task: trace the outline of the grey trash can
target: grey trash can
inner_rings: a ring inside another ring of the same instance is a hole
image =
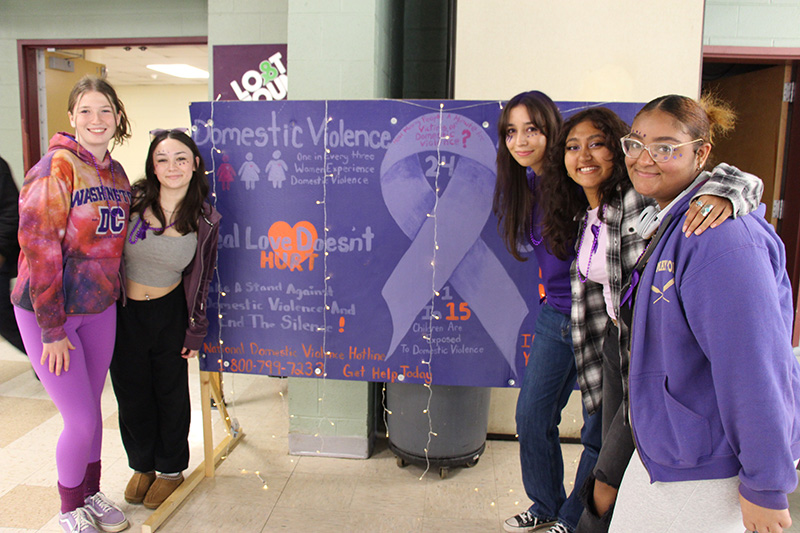
[[[391,412],[387,416],[387,426],[390,450],[396,455],[398,466],[402,467],[409,463],[423,465],[430,464],[431,468],[438,468],[440,477],[445,479],[451,466],[475,466],[485,448],[491,389],[478,387],[431,385],[430,411],[430,428],[428,414],[424,412],[428,407],[429,389],[421,384],[387,383],[386,388],[386,407]],[[428,444],[429,428],[435,433]],[[428,451],[426,460],[425,447]]]

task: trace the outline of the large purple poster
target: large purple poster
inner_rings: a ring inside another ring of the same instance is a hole
[[[516,262],[502,245],[491,209],[495,179],[496,125],[501,109],[499,101],[356,101],[212,102],[191,104],[193,135],[206,159],[218,209],[222,214],[218,272],[208,302],[211,327],[203,349],[202,368],[235,372],[376,381],[482,386],[513,386],[519,382],[527,359],[541,292],[536,257],[527,249],[528,262]],[[629,121],[636,105],[616,104],[613,108]],[[564,111],[589,104],[559,104]]]

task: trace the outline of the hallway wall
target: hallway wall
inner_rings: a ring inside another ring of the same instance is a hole
[[[201,36],[208,35],[208,2],[204,0],[182,0],[178,3],[161,0],[139,0],[135,2],[120,2],[65,0],[38,0],[34,2],[26,0],[3,0],[0,10],[0,145],[0,154],[8,162],[17,181],[21,182],[23,175],[23,151],[20,124],[21,120],[17,40],[96,39],[100,38]]]

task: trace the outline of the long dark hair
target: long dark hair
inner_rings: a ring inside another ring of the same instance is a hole
[[[546,171],[547,179],[542,181],[541,190],[544,213],[542,225],[542,235],[553,254],[560,259],[565,260],[571,256],[573,245],[579,229],[581,217],[589,206],[586,196],[581,188],[568,176],[564,161],[566,141],[570,133],[578,124],[588,121],[604,134],[604,144],[612,154],[613,168],[612,175],[600,186],[598,191],[601,208],[597,216],[602,217],[602,207],[608,204],[613,192],[618,188],[623,192],[632,186],[629,181],[620,139],[630,131],[628,125],[611,110],[601,107],[594,107],[582,111],[569,118],[564,124],[558,136],[551,145]]]
[[[519,105],[524,105],[533,124],[540,130],[547,140],[549,146],[554,136],[558,134],[562,121],[560,113],[554,102],[546,95],[539,91],[527,91],[515,96],[506,104],[498,121],[498,149],[496,161],[497,177],[493,201],[493,212],[498,220],[498,230],[508,251],[519,261],[526,261],[519,253],[520,243],[529,241],[529,236],[533,206],[537,200],[528,183],[526,168],[517,163],[507,148],[505,141],[510,111]]]
[[[154,154],[157,146],[167,138],[179,141],[190,149],[193,161],[197,163],[184,198],[177,207],[174,228],[183,235],[198,230],[198,220],[203,211],[203,204],[209,192],[209,188],[203,159],[195,142],[185,133],[179,130],[165,130],[156,134],[151,142],[145,164],[145,178],[133,184],[133,202],[131,208],[131,213],[137,213],[141,216],[148,207],[164,229],[166,225],[166,219],[159,200],[161,186],[155,173]],[[164,230],[154,232],[161,235]]]

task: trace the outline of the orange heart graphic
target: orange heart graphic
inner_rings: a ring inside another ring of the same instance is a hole
[[[314,246],[318,236],[316,228],[309,221],[301,221],[292,226],[284,221],[277,221],[270,226],[268,233],[269,243],[276,255],[276,262],[280,261],[292,270],[303,270],[302,263],[310,257],[316,257]]]

